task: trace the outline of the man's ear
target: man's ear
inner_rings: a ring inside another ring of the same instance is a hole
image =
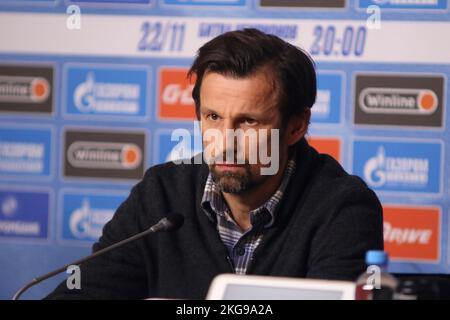
[[[303,138],[307,131],[309,124],[311,116],[311,112],[310,108],[306,108],[306,109],[302,114],[293,116],[289,119],[286,133],[287,135],[287,142],[289,146],[293,145]]]

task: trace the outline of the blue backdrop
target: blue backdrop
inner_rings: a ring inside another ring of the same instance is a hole
[[[225,31],[253,27],[275,34],[309,52],[317,64],[319,90],[309,137],[313,146],[337,158],[348,171],[360,176],[376,191],[383,203],[385,218],[385,244],[391,258],[390,270],[396,272],[450,273],[450,263],[448,230],[450,209],[449,118],[447,113],[450,66],[450,1],[342,0],[316,1],[225,0],[209,1],[183,0],[81,0],[77,1],[27,0],[0,0],[0,298],[7,299],[22,285],[34,277],[87,254],[107,221],[148,167],[175,158],[179,147],[200,151],[194,141],[171,141],[171,131],[180,127],[195,132],[193,100],[189,97],[193,86],[184,78],[197,49],[208,40]],[[41,298],[67,276],[63,274],[30,290],[24,298]]]

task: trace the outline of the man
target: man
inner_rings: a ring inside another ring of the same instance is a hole
[[[184,225],[177,232],[153,234],[81,266],[81,290],[68,290],[64,282],[47,298],[99,298],[138,299],[153,297],[203,299],[214,276],[223,273],[251,274],[308,278],[353,280],[365,270],[364,257],[366,250],[383,248],[382,225],[382,210],[376,195],[357,177],[348,175],[338,163],[329,156],[317,153],[305,140],[316,92],[316,78],[313,62],[303,51],[273,36],[251,29],[223,34],[204,45],[199,51],[190,71],[196,78],[193,94],[203,136],[204,156],[200,165],[195,157],[191,163],[167,163],[150,168],[103,230],[103,235],[93,249],[98,250],[145,230],[172,211],[184,215]],[[242,144],[242,136],[226,134],[239,130],[243,132],[256,132],[260,149],[265,143],[273,163],[248,161],[255,151],[251,144]],[[223,133],[222,138],[206,139],[210,132]],[[263,173],[273,164],[276,169],[271,175]]]

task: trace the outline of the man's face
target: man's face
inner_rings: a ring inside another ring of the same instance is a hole
[[[208,71],[204,76],[200,92],[200,117],[204,149],[211,159],[215,159],[209,166],[213,179],[220,187],[223,192],[239,194],[265,183],[271,176],[262,173],[261,168],[269,166],[259,158],[259,150],[264,150],[271,159],[282,163],[283,157],[287,157],[287,147],[280,133],[281,142],[271,129],[280,129],[281,118],[277,103],[277,94],[272,84],[272,80],[267,78],[264,72],[259,72],[247,78],[235,78]],[[226,136],[233,130],[240,130],[244,134],[244,138],[236,136]],[[210,133],[218,132],[222,134],[220,139]],[[250,139],[251,134],[256,132],[257,139]],[[277,143],[279,148],[274,149],[272,143]],[[244,158],[244,163],[238,161],[239,156]],[[257,153],[257,161],[252,160]],[[273,136],[275,141],[270,142]],[[249,134],[246,139],[245,134]]]

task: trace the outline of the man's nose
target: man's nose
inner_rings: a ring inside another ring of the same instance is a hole
[[[233,144],[235,147],[237,142],[236,139],[235,133],[236,127],[236,122],[231,119],[226,119],[223,123],[222,131],[223,141],[223,147],[224,149],[228,148]]]
[[[223,122],[223,128],[222,128],[224,132],[225,133],[227,129],[230,130],[235,130],[236,128],[235,121],[232,119],[225,119]]]

